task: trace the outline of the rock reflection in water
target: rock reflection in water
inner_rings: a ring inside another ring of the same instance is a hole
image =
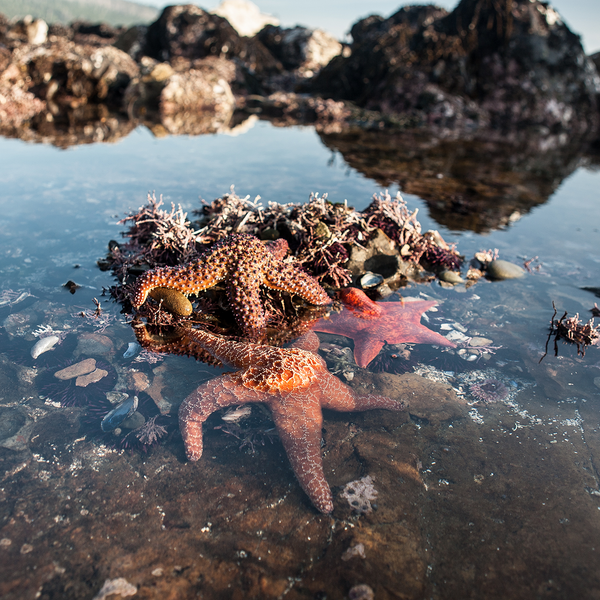
[[[537,137],[530,135],[524,140],[441,137],[426,129],[398,132],[354,129],[339,133],[319,133],[320,138],[327,147],[338,153],[348,165],[384,186],[399,185],[402,192],[418,195],[426,201],[431,215],[437,222],[453,230],[472,230],[480,233],[509,225],[536,206],[545,203],[565,178],[584,163],[592,159],[592,152],[585,142],[543,136]]]

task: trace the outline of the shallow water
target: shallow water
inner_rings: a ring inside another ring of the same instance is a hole
[[[546,201],[514,215],[509,225],[484,234],[452,229],[430,217],[430,206],[416,195],[404,194],[410,209],[418,208],[423,229],[435,228],[468,259],[479,250],[497,248],[501,258],[520,264],[537,256],[524,279],[445,288],[436,283],[402,288],[401,295],[434,298],[441,303],[422,323],[446,336],[451,331],[492,340],[488,353],[471,361],[433,346],[409,348],[413,374],[374,374],[354,368],[353,386],[409,400],[409,413],[325,413],[323,453],[326,476],[334,493],[334,517],[319,515],[299,487],[267,415],[255,407],[242,432],[215,415],[205,425],[205,454],[197,464],[187,463],[174,417],[160,417],[167,435],[147,453],[119,448],[113,434],[102,434],[92,413],[111,386],[130,393],[144,382],[149,386],[139,397],[147,418],[171,410],[197,385],[220,372],[186,357],[123,356],[134,337],[125,314],[101,292],[113,279],[95,265],[123,228],[116,221],[145,203],[149,190],[190,211],[235,187],[238,195],[262,196],[263,202],[304,202],[313,191],[362,209],[382,187],[346,164],[341,153],[327,148],[312,128],[277,128],[261,121],[243,135],[155,138],[141,127],[117,143],[80,146],[66,150],[0,139],[2,199],[0,248],[2,280],[0,284],[0,597],[5,598],[94,598],[106,580],[124,577],[142,598],[348,598],[352,587],[366,583],[378,598],[597,598],[600,594],[600,364],[598,346],[587,347],[584,357],[562,342],[542,360],[553,308],[588,320],[600,294],[600,172],[578,167]],[[52,373],[89,356],[110,374],[102,382],[86,387],[58,384]],[[376,511],[358,515],[343,494],[345,485],[368,475],[376,492]],[[506,396],[493,404],[478,400],[474,386],[492,378],[506,386]],[[33,359],[29,353],[40,337],[57,335],[57,345]],[[321,336],[342,351],[352,345],[347,338]],[[62,285],[71,280],[80,286],[73,295]],[[102,315],[95,318],[93,297],[101,301]]]

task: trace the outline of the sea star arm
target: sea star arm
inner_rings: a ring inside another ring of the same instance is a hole
[[[316,508],[323,513],[327,514],[333,512],[333,501],[331,491],[324,475],[321,452],[322,424],[322,413],[313,391],[309,390],[302,395],[292,393],[287,396],[283,402],[270,404],[277,430],[294,472],[301,486]]]
[[[260,295],[261,267],[251,253],[247,256],[240,258],[235,271],[232,275],[227,289],[230,307],[238,324],[247,336],[261,337],[266,325],[266,317],[262,305]]]
[[[272,260],[271,268],[265,270],[264,279],[263,281],[264,285],[272,289],[280,290],[299,295],[304,299],[314,305],[326,305],[332,303],[331,299],[315,278],[287,263],[279,263],[275,264]]]
[[[366,395],[359,395],[347,385],[334,376],[328,373],[324,373],[319,376],[319,381],[321,386],[320,403],[322,408],[340,411],[363,411],[375,409],[384,409],[400,411],[405,409],[405,404],[401,401],[397,401],[384,396],[370,394]]]
[[[133,307],[138,309],[145,301],[150,291],[158,286],[176,290],[184,294],[193,294],[213,286],[226,275],[227,270],[225,264],[213,265],[200,261],[190,264],[172,267],[160,267],[145,272],[137,278],[131,300]]]
[[[203,448],[202,425],[212,413],[226,407],[252,402],[261,402],[266,400],[265,395],[253,390],[246,390],[240,383],[236,373],[226,373],[207,382],[200,386],[185,399],[179,408],[179,422],[188,460],[197,461],[202,456]]]

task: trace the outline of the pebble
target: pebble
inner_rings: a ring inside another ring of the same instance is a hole
[[[40,339],[32,348],[31,351],[31,356],[35,359],[44,353],[50,350],[53,350],[56,345],[60,340],[59,336],[53,335]]]
[[[468,340],[468,336],[467,336],[461,332],[453,330],[454,331],[451,331],[445,336],[449,341],[457,343],[464,342]]]
[[[53,376],[61,380],[67,380],[90,373],[96,369],[96,360],[92,358],[89,358],[58,371]]]
[[[130,429],[136,429],[144,425],[145,421],[144,416],[140,413],[136,411],[131,415],[124,420],[120,425],[121,428]]]
[[[95,333],[86,333],[88,334],[83,334],[79,337],[77,346],[74,353],[75,356],[85,355],[96,356],[102,356],[111,354],[113,352],[114,348],[112,341],[107,336]]]
[[[98,382],[106,376],[109,375],[107,371],[103,369],[96,368],[95,370],[88,374],[77,377],[75,384],[78,387],[87,387],[89,384]]]
[[[179,291],[163,287],[153,288],[149,293],[149,296],[162,303],[162,307],[172,313],[182,316],[188,316],[192,314],[193,310],[193,306],[186,296]]]
[[[447,270],[443,270],[439,275],[439,279],[444,282],[454,284],[462,283],[465,281],[458,272]]]
[[[492,278],[502,280],[524,277],[526,271],[522,267],[504,260],[492,260],[487,267],[487,274]]]

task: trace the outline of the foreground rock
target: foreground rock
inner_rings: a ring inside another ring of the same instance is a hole
[[[338,99],[350,100],[368,109],[413,115],[417,121],[424,124],[465,128],[480,126],[505,129],[527,126],[544,127],[549,131],[562,131],[574,135],[583,135],[597,129],[600,81],[594,64],[584,53],[578,36],[571,32],[554,9],[539,0],[504,0],[495,4],[482,0],[462,0],[452,13],[433,6],[412,6],[403,8],[387,19],[371,16],[355,24],[351,32],[354,39],[349,57],[338,56],[315,78],[310,90]]]

